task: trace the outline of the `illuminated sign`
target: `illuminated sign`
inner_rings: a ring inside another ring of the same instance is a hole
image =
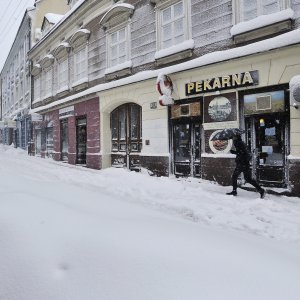
[[[258,85],[258,71],[248,71],[243,73],[238,73],[231,75],[227,75],[203,80],[196,82],[191,82],[186,84],[185,87],[186,96],[211,92],[218,90],[229,89],[247,86]]]

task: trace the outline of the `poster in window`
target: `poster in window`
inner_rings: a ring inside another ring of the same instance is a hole
[[[204,123],[218,123],[232,121],[237,121],[237,96],[236,92],[227,93],[223,94],[206,96],[204,98]]]

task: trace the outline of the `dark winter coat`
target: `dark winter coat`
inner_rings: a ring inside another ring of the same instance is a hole
[[[235,147],[236,150],[231,150],[230,152],[234,154],[236,154],[236,159],[235,159],[237,167],[238,166],[249,167],[251,156],[248,150],[246,145],[239,136],[238,138],[233,141],[233,143]]]

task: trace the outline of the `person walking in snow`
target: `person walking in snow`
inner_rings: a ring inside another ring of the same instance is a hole
[[[237,194],[237,181],[238,177],[242,172],[244,175],[244,179],[249,183],[255,187],[260,194],[260,198],[264,198],[265,194],[265,190],[259,186],[259,184],[253,179],[251,175],[250,164],[251,157],[246,145],[242,140],[241,135],[237,135],[233,137],[233,143],[235,147],[236,150],[230,150],[231,153],[236,154],[235,163],[236,161],[236,166],[232,176],[232,184],[233,188],[232,192],[226,193],[227,195],[231,195],[236,196]]]

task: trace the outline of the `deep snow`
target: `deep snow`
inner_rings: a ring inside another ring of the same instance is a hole
[[[157,178],[149,176],[146,171],[137,173],[121,169],[109,169],[98,171],[28,156],[24,151],[0,145],[0,300],[96,300],[192,299],[235,300],[300,299],[300,199],[267,195],[266,199],[260,199],[255,192],[239,191],[239,197],[223,195],[231,189],[198,179]]]

